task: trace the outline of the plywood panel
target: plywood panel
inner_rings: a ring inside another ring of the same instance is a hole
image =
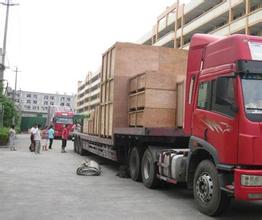
[[[109,97],[108,102],[113,102],[114,92],[114,82],[115,81],[111,80],[109,82]]]
[[[184,82],[182,82],[177,84],[177,114],[176,121],[177,127],[183,127],[184,115],[184,101],[185,95],[184,86]]]
[[[115,66],[115,56],[116,50],[114,47],[111,51],[111,66],[110,64],[111,69],[110,73],[109,78],[112,78],[114,76]]]
[[[176,77],[177,76],[168,74],[161,72],[147,72],[145,75],[145,88],[148,89],[154,89],[171,90],[176,90]]]
[[[137,90],[139,91],[145,89],[146,81],[146,74],[140,74],[142,75],[138,75],[137,80]]]
[[[108,56],[104,55],[102,61],[103,59],[102,64],[102,81],[105,81],[106,80],[106,76],[107,68],[106,70],[107,66],[107,57]]]
[[[109,114],[108,112],[109,116],[109,120],[108,135],[110,137],[112,137],[113,133],[113,104],[108,104],[109,110]]]
[[[129,98],[129,111],[132,111],[137,109],[137,95],[130,95]]]
[[[104,136],[105,134],[105,105],[102,105],[101,108],[101,114],[100,129],[100,135]]]
[[[174,109],[159,109],[145,108],[144,110],[137,112],[136,119],[136,126],[138,127],[142,126],[143,127],[150,127],[169,128],[175,128],[175,116],[176,110]]]
[[[137,77],[133,78],[130,80],[129,92],[132,93],[136,92],[137,88]]]
[[[136,125],[136,114],[138,113],[134,112],[130,112],[129,115],[129,126],[131,127],[135,127]]]
[[[176,91],[170,90],[165,90],[151,89],[147,89],[145,90],[144,107],[147,108],[158,108],[171,109],[175,109],[176,107]]]
[[[144,108],[145,106],[145,91],[137,93],[137,108],[139,109],[140,108]]]

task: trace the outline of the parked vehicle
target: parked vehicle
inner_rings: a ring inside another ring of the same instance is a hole
[[[62,137],[62,133],[63,127],[66,123],[68,126],[69,131],[71,131],[73,128],[73,124],[74,126],[73,120],[74,114],[69,107],[61,106],[49,106],[48,108],[47,125],[53,125],[53,127],[55,131],[55,138],[60,138]]]
[[[136,181],[142,180],[143,184],[149,188],[156,188],[161,180],[175,184],[183,182],[187,184],[188,189],[192,189],[197,206],[201,212],[211,216],[219,215],[228,205],[231,198],[238,200],[262,200],[262,194],[262,78],[262,37],[243,35],[234,35],[226,37],[218,37],[202,34],[196,34],[192,37],[188,53],[186,79],[183,89],[176,89],[177,93],[185,91],[185,96],[177,94],[176,109],[183,109],[184,116],[183,127],[176,126],[172,128],[160,127],[140,127],[141,123],[135,124],[129,123],[129,127],[114,127],[111,138],[97,134],[75,133],[75,151],[83,155],[87,151],[129,166],[131,178]],[[102,103],[96,114],[103,119]],[[144,110],[136,108],[137,113],[143,112],[146,118]],[[113,112],[113,118],[118,116],[119,112]],[[136,115],[135,121],[140,120],[141,115]],[[123,111],[129,111],[124,105]],[[185,97],[182,103],[180,97]],[[150,120],[156,120],[152,116]],[[104,122],[100,121],[100,127]]]

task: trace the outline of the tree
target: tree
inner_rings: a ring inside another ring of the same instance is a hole
[[[13,118],[15,119],[15,123],[17,123],[19,120],[19,114],[18,114],[15,106],[12,100],[1,94],[0,97],[0,103],[2,104],[4,111],[3,110],[4,115],[3,120],[3,126],[5,127],[9,127],[11,126],[13,122]]]

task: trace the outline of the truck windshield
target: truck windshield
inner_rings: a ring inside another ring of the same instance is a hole
[[[262,75],[260,74],[246,74],[246,75],[241,76],[244,99],[245,111],[247,115],[248,118],[253,121],[262,121]]]
[[[55,117],[54,120],[55,123],[68,124],[73,124],[73,119],[71,118],[59,117]]]

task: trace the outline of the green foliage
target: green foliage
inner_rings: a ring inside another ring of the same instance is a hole
[[[0,145],[6,145],[8,143],[9,129],[7,128],[0,128]]]
[[[0,114],[4,114],[3,121],[3,126],[5,127],[9,127],[11,126],[13,122],[13,117],[15,120],[15,124],[18,124],[20,116],[18,113],[14,104],[13,101],[3,95],[0,95],[0,103],[2,104],[4,111]]]

